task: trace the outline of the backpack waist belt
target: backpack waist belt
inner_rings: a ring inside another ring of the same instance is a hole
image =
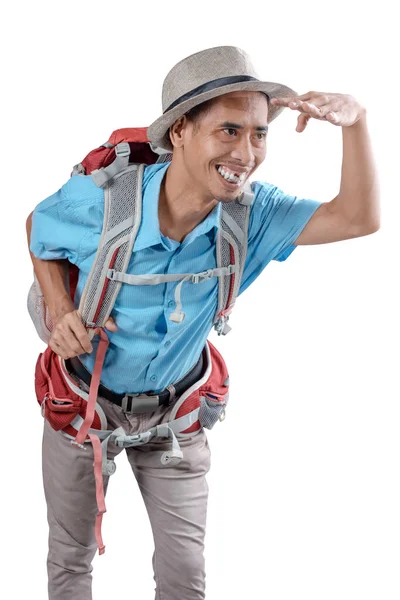
[[[98,389],[98,394],[121,407],[126,412],[146,412],[146,410],[154,410],[160,406],[168,406],[176,398],[180,396],[196,382],[201,377],[203,370],[203,353],[201,353],[199,359],[193,367],[178,381],[156,394],[149,392],[144,392],[140,394],[134,393],[123,393],[119,394],[112,391],[100,383]],[[76,356],[65,361],[66,368],[71,374],[75,375],[83,381],[90,387],[92,376],[91,374]]]

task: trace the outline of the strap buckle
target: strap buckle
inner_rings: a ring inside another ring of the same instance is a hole
[[[213,269],[209,269],[200,273],[194,274],[193,273],[192,279],[192,283],[196,284],[201,283],[212,278],[213,276]]]
[[[218,319],[214,325],[214,328],[218,335],[219,336],[224,335],[224,336],[228,334],[231,330],[232,328],[228,325],[230,310],[229,313],[225,314],[220,314]]]
[[[133,394],[126,394],[123,398],[121,403],[121,407],[124,412],[128,413],[153,412],[159,408],[159,395]]]

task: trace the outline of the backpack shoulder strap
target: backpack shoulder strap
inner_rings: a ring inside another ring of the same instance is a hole
[[[140,224],[142,213],[142,185],[144,164],[134,164],[129,166],[112,177],[104,186],[104,217],[101,237],[95,258],[80,300],[79,310],[84,324],[87,328],[103,327],[111,312],[122,283],[109,279],[108,274],[109,269],[115,269],[123,273],[127,270],[133,247]]]
[[[229,275],[223,275],[219,277],[217,310],[214,319],[214,327],[218,335],[225,335],[232,329],[228,324],[229,316],[233,308],[239,291],[246,259],[248,238],[248,227],[251,208],[254,199],[254,195],[249,182],[240,198],[233,202],[223,203],[221,209],[219,230],[217,236],[216,248],[217,268],[234,265],[234,271]]]

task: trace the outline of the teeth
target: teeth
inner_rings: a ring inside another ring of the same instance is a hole
[[[244,180],[246,176],[246,173],[242,173],[239,177],[235,175],[231,172],[227,171],[221,166],[216,170],[225,178],[225,180],[238,184],[241,184]]]

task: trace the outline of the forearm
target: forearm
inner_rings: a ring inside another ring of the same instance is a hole
[[[74,309],[74,305],[70,297],[68,280],[69,278],[69,264],[67,260],[43,260],[39,259],[29,250],[35,273],[48,308],[52,321],[55,322],[59,316]],[[30,215],[27,220],[26,225],[28,248],[30,247],[30,242],[31,228],[32,224]]]
[[[347,127],[342,127],[343,145],[343,157],[340,190],[334,202],[336,210],[346,218],[347,222],[351,223],[361,235],[371,233],[379,229],[380,215],[379,182],[367,125],[367,116],[366,111],[354,125]]]

